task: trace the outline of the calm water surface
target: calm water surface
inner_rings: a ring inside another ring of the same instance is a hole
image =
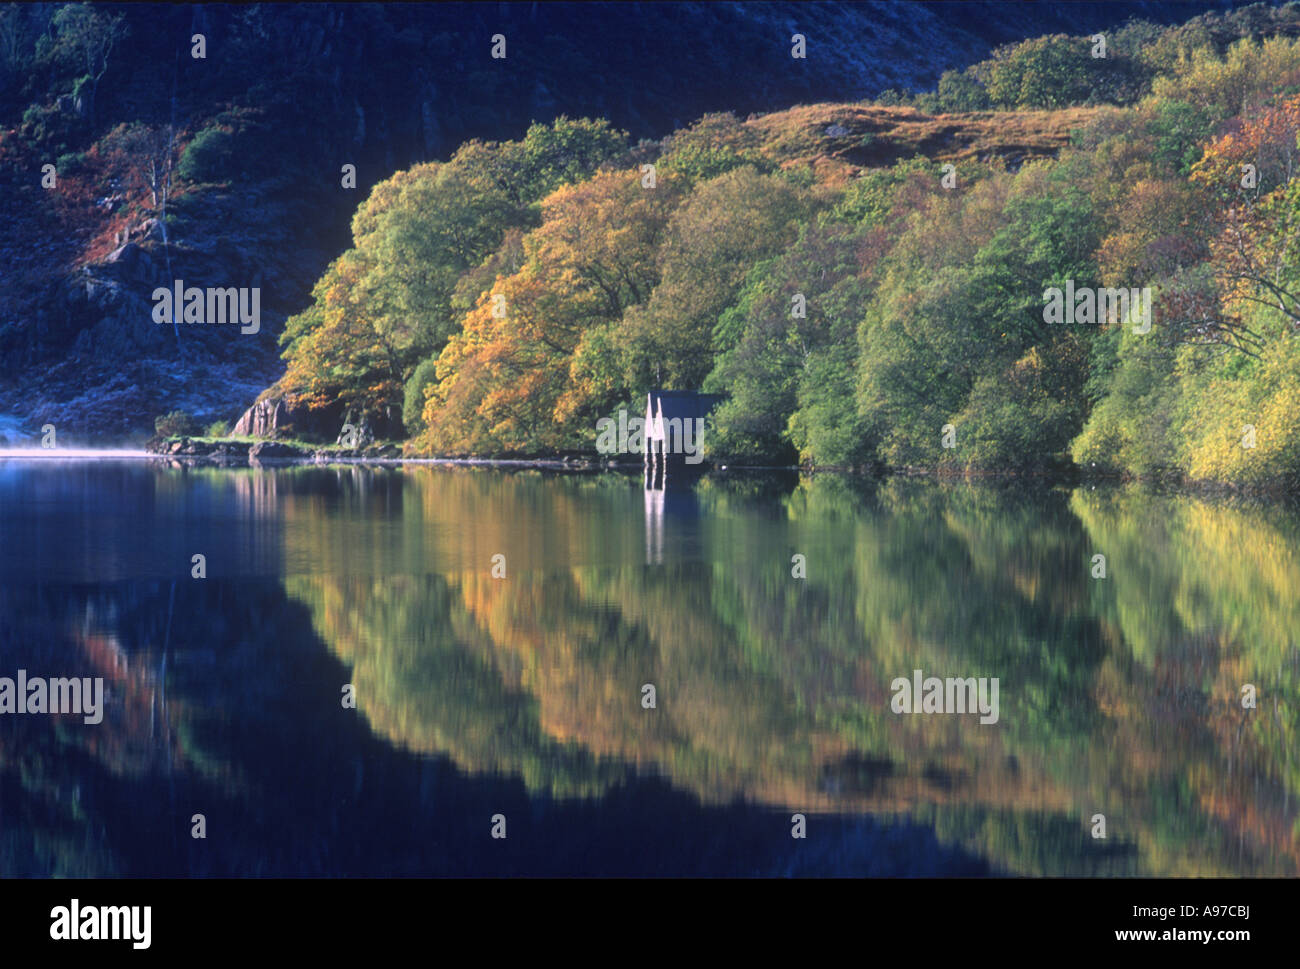
[[[995,487],[897,479],[713,477],[660,493],[636,478],[454,468],[183,469],[142,461],[0,461],[0,675],[104,677],[104,722],[35,714],[0,715],[0,875],[1292,875],[1299,870],[1300,515],[1283,505],[1210,502],[1134,488]],[[999,722],[981,726],[977,715],[897,715],[889,709],[893,679],[923,675],[999,678]],[[791,838],[792,814],[806,816],[807,838]],[[193,555],[205,555],[207,578],[191,578]],[[1242,685],[1256,687],[1257,707],[1242,709]],[[191,838],[194,814],[204,815],[207,838]],[[806,579],[792,578],[793,555],[806,557]],[[506,839],[490,837],[496,814],[506,817]],[[1094,555],[1106,555],[1106,578],[1093,578]],[[644,685],[655,685],[656,708],[642,707]],[[1091,837],[1095,815],[1105,815],[1105,839]]]

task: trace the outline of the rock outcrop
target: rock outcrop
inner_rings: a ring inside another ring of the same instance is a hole
[[[290,436],[297,438],[337,442],[340,427],[346,422],[338,407],[313,410],[300,406],[293,406],[282,396],[272,393],[260,398],[239,417],[232,430],[232,435],[267,439]],[[355,443],[367,443],[373,439],[373,433],[369,438],[360,439]]]
[[[282,398],[267,398],[256,401],[236,422],[231,432],[236,436],[248,436],[260,438],[269,438],[275,436],[276,430],[291,421],[290,408]]]
[[[145,450],[161,457],[175,459],[179,466],[189,463],[213,463],[221,465],[257,465],[264,462],[306,462],[325,463],[356,460],[381,461],[401,461],[402,449],[396,444],[388,443],[352,448],[323,447],[317,448],[278,441],[264,440],[251,443],[231,439],[203,440],[184,436],[166,437],[156,436],[145,443]]]

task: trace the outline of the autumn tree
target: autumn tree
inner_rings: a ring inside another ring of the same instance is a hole
[[[780,177],[759,174],[754,168],[745,165],[696,186],[691,196],[675,211],[665,231],[664,241],[657,258],[661,279],[642,311],[626,314],[621,333],[630,350],[628,384],[642,391],[652,386],[696,390],[713,365],[714,328],[722,311],[731,303],[751,264],[780,251],[796,239],[799,224],[811,215],[816,205],[810,194]]]
[[[344,253],[313,291],[313,306],[289,319],[281,339],[288,368],[279,385],[291,398],[318,408],[340,400],[356,400],[365,412],[390,414],[400,411],[405,381],[420,360],[437,351],[455,329],[448,300],[460,274],[483,257],[498,240],[512,209],[498,194],[475,192],[456,171],[431,163],[403,172],[378,185],[353,218],[354,248]],[[355,359],[345,360],[349,346],[358,349]]]
[[[438,385],[429,392],[424,414],[426,429],[416,446],[442,454],[521,453],[553,452],[572,445],[554,419],[554,407],[567,382],[569,356],[577,340],[576,319],[592,308],[567,287],[555,287],[531,266],[527,266],[518,275],[498,279],[491,292],[483,293],[478,306],[465,318],[463,330],[450,341],[438,359]]]
[[[1262,336],[1238,310],[1244,305],[1255,304],[1275,309],[1295,327],[1300,327],[1300,276],[1295,269],[1300,252],[1300,173],[1300,97],[1291,97],[1267,108],[1255,117],[1242,119],[1208,145],[1201,160],[1193,168],[1191,177],[1211,218],[1205,228],[1209,249],[1208,267],[1218,287],[1214,293],[1201,286],[1174,286],[1163,305],[1170,324],[1182,340],[1231,348],[1253,356],[1259,352]]]
[[[615,332],[628,308],[646,303],[661,277],[656,259],[670,216],[686,195],[686,181],[669,174],[658,180],[654,189],[644,188],[638,171],[607,174],[557,191],[544,202],[544,223],[527,242],[536,264],[545,266],[553,278],[571,280],[576,290],[596,295],[595,312],[582,321],[569,369],[569,383],[556,405],[556,420],[571,421],[581,416],[592,419],[626,395],[628,388],[622,379],[623,357]]]
[[[1258,40],[1248,36],[1236,41],[1221,52],[1210,46],[1202,46],[1169,61],[1167,70],[1152,82],[1152,92],[1162,100],[1185,102],[1207,111],[1214,121],[1246,114],[1279,91],[1300,83],[1300,38],[1276,36]]]
[[[585,421],[613,401],[622,389],[608,377],[576,362],[588,361],[599,341],[589,340],[589,333],[605,333],[629,308],[647,299],[659,277],[654,257],[673,207],[684,193],[678,179],[665,178],[653,192],[643,188],[637,171],[602,173],[582,183],[560,187],[542,202],[542,224],[523,239],[524,265],[517,273],[493,279],[437,361],[438,386],[429,388],[423,419],[427,429],[420,445],[439,451],[472,452],[477,444],[524,452],[582,445]]]
[[[478,293],[455,299],[463,276],[474,273],[498,249],[510,228],[536,225],[540,199],[561,184],[586,177],[625,148],[625,136],[602,121],[558,119],[550,125],[533,125],[521,142],[465,144],[448,162],[420,164],[377,185],[352,218],[354,246],[340,265],[348,270],[316,290],[314,309],[292,320],[282,339],[290,366],[280,385],[290,394],[322,407],[326,399],[366,399],[365,410],[393,415],[416,409],[425,385],[417,387],[407,408],[407,385],[420,362],[436,356],[460,328],[466,307],[476,301]],[[318,347],[343,346],[358,340],[368,348],[357,363],[314,375],[309,361],[319,359]],[[339,328],[335,335],[313,335],[321,326]]]
[[[364,281],[368,267],[354,252],[348,252],[334,262],[313,289],[313,306],[289,319],[281,341],[293,351],[285,354],[289,365],[280,383],[294,402],[319,410],[336,403],[363,417],[396,418],[400,405],[406,362],[411,356],[409,331],[395,329],[371,310]]]
[[[170,126],[151,126],[138,122],[121,123],[98,142],[98,149],[105,162],[105,173],[116,179],[132,195],[148,192],[151,205],[160,218],[165,218],[167,203],[170,197],[173,173],[177,160],[175,129]]]

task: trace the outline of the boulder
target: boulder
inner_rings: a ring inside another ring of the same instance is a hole
[[[164,439],[156,452],[178,456],[193,457],[206,456],[212,452],[212,445],[205,442],[197,441],[185,436],[176,438]]]
[[[297,447],[279,442],[269,441],[259,441],[250,448],[248,454],[250,460],[280,459],[305,457],[309,453]]]
[[[129,272],[134,270],[142,258],[146,258],[140,246],[133,242],[128,242],[116,249],[105,258],[106,263],[120,266]]]
[[[143,220],[129,230],[128,237],[135,240],[161,240],[163,235],[162,226],[158,219],[150,217]]]

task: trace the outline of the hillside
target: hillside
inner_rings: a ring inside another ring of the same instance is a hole
[[[124,4],[8,6],[0,14],[0,186],[8,219],[0,251],[6,270],[0,286],[0,433],[29,443],[47,422],[66,440],[110,442],[149,434],[157,414],[183,408],[203,422],[232,419],[284,370],[276,340],[286,318],[308,304],[313,283],[348,243],[348,225],[359,201],[388,175],[428,159],[446,158],[467,139],[520,139],[530,123],[565,116],[602,117],[644,142],[637,157],[655,155],[655,141],[713,111],[779,113],[750,121],[769,156],[787,165],[814,164],[819,178],[836,184],[857,169],[919,152],[941,159],[1004,155],[1010,162],[1056,149],[1077,117],[927,118],[913,111],[848,104],[837,112],[849,135],[825,135],[838,110],[817,103],[873,97],[885,90],[924,90],[1008,42],[1046,32],[1112,29],[1133,15],[1168,24],[1198,14],[1213,4],[878,4],[631,4],[604,8],[570,4],[195,6]],[[171,333],[149,319],[149,292],[163,278],[205,285],[259,287],[264,318],[260,333],[233,340],[199,330]],[[1198,28],[1215,44],[1280,29],[1272,14],[1248,22],[1212,18]],[[146,183],[151,158],[169,173],[171,194],[165,213]],[[491,59],[487,39],[500,30],[511,39],[505,64]],[[792,60],[789,37],[800,30],[810,39],[808,59]],[[355,190],[339,186],[345,163],[357,165]],[[41,187],[46,164],[58,167],[57,186]],[[191,37],[205,36],[205,58],[192,57]]]
[[[1097,118],[1099,107],[1035,111],[928,114],[911,107],[829,103],[808,105],[753,117],[743,127],[752,133],[753,146],[784,168],[811,166],[820,182],[839,187],[869,169],[885,168],[918,155],[936,163],[974,161],[987,162],[997,157],[1016,169],[1028,159],[1053,157],[1070,142],[1070,137]]]
[[[634,143],[604,119],[564,119],[531,126],[521,140],[465,144],[445,162],[414,165],[377,186],[353,217],[352,243],[319,279],[308,306],[285,321],[284,372],[240,431],[330,441],[349,435],[403,442],[408,456],[543,457],[641,453],[639,437],[600,442],[601,426],[622,427],[655,389],[708,395],[705,457],[719,463],[988,473],[1073,471],[1166,476],[1242,487],[1291,490],[1300,479],[1300,259],[1300,95],[1300,7],[1234,11],[1239,38],[1220,46],[1206,19],[1169,30],[1137,22],[1102,37],[1043,36],[1005,47],[962,71],[945,71],[934,91],[882,95],[875,104],[817,103],[745,118],[714,111],[660,141]]]

